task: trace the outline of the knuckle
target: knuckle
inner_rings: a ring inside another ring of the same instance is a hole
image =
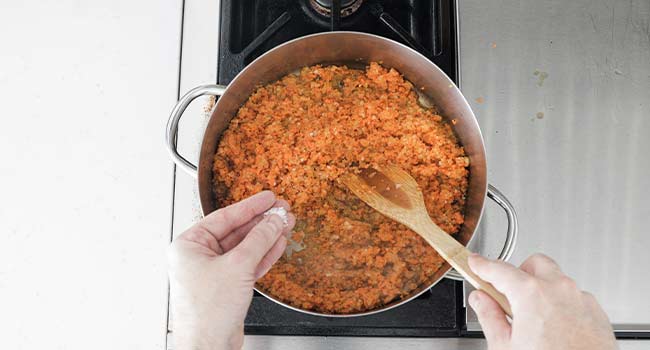
[[[531,302],[535,303],[542,298],[542,296],[544,293],[543,287],[540,281],[534,278],[529,278],[531,279],[524,280],[519,291],[519,296],[522,301]]]
[[[482,263],[477,266],[479,270],[483,273],[492,273],[499,268],[499,262],[497,261],[489,260],[485,259]]]
[[[503,273],[504,271],[508,271],[511,266],[506,262],[499,260],[488,260],[488,261],[485,265],[485,269],[487,273],[492,275],[499,274]]]
[[[265,243],[268,245],[274,242],[275,234],[277,232],[277,228],[271,223],[266,223],[266,224],[258,225],[258,227],[250,234],[254,235],[254,239]]]
[[[265,217],[256,227],[257,228],[264,229],[268,234],[272,234],[278,231],[281,231],[283,227],[283,220],[277,214],[273,214]]]
[[[475,271],[478,275],[484,279],[488,280],[492,280],[506,271],[508,271],[507,263],[497,260],[489,260],[485,259],[479,264],[475,266],[476,270]]]
[[[530,294],[536,294],[540,293],[542,288],[541,283],[538,279],[531,277],[527,277],[523,282],[523,286],[526,291]]]
[[[283,227],[283,219],[278,215],[270,215],[268,223],[272,226],[273,231],[274,230],[281,230]]]
[[[588,292],[583,291],[581,293],[583,300],[589,304],[590,305],[597,305],[598,303],[598,302],[595,296],[592,294]]]
[[[226,207],[224,208],[219,209],[214,213],[215,219],[215,221],[221,224],[229,222],[232,220],[232,217],[229,209],[233,207]]]
[[[490,280],[494,278],[494,276],[498,275],[499,271],[499,265],[490,262],[480,267],[479,268],[477,272],[480,275],[485,277],[483,278]]]
[[[541,255],[540,253],[536,253],[528,257],[525,261],[526,262],[532,264],[534,264],[540,261],[541,257]]]
[[[272,233],[275,227],[274,226],[272,222],[272,220],[269,220],[264,222],[257,226],[256,233],[257,234],[263,234],[267,236]]]
[[[569,277],[567,276],[561,276],[557,281],[558,286],[564,289],[569,290],[577,290],[577,285],[575,281]]]
[[[226,256],[228,265],[233,266],[238,266],[246,263],[251,255],[251,253],[248,248],[243,247],[239,247],[230,251]]]
[[[202,245],[209,245],[209,241],[208,237],[212,237],[208,231],[202,226],[197,226],[195,230],[188,232],[186,239]]]
[[[243,206],[243,208],[241,210],[246,217],[252,218],[256,216],[257,214],[253,207],[249,206]]]
[[[553,261],[552,260],[552,259],[545,255],[541,253],[536,253],[532,255],[527,259],[531,264],[536,265],[546,264]]]
[[[210,249],[214,251],[218,254],[223,253],[218,241],[210,232],[206,227],[199,223],[192,229],[184,233],[184,240],[189,241]]]

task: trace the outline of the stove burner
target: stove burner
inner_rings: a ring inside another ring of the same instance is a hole
[[[323,16],[330,17],[332,12],[332,8],[339,7],[340,9],[340,18],[346,17],[352,14],[357,11],[363,2],[363,0],[310,0],[310,4],[314,10]]]
[[[222,0],[221,34],[218,81],[223,84],[227,84],[248,64],[265,52],[278,45],[298,37],[319,32],[340,30],[365,32],[389,38],[406,44],[427,57],[444,70],[453,80],[457,78],[455,31],[455,16],[456,0],[260,0]]]
[[[333,0],[315,0],[316,2],[324,7],[329,8],[331,8]],[[345,0],[341,2],[341,7],[344,8],[348,6],[354,2],[358,2],[359,1],[351,0]]]

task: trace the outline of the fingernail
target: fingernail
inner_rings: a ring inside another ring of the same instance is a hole
[[[282,207],[273,207],[264,213],[264,216],[275,215],[277,215],[282,221],[284,227],[288,227],[288,218],[286,209]]]
[[[285,227],[284,225],[283,231],[285,234],[285,236],[289,238],[293,229],[295,226],[296,219],[294,215],[292,213],[288,213],[287,215],[288,219],[288,223]]]
[[[269,225],[272,229],[272,235],[276,236],[282,234],[283,228],[282,218],[279,215],[275,214],[270,214],[272,215],[268,215],[264,218],[265,224]]]

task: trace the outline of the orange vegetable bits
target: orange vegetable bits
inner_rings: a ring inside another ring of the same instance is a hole
[[[434,109],[421,106],[413,86],[396,71],[372,62],[365,71],[339,66],[311,66],[258,89],[241,108],[221,138],[214,160],[214,193],[220,205],[227,205],[265,189],[271,190],[289,202],[298,219],[289,251],[258,283],[258,287],[278,299],[297,307],[321,312],[341,314],[371,310],[409,295],[431,282],[431,277],[444,262],[418,235],[405,227],[384,217],[363,203],[337,182],[337,178],[354,167],[394,163],[412,174],[423,191],[427,208],[434,221],[448,233],[456,233],[463,223],[469,161],[450,127]]]

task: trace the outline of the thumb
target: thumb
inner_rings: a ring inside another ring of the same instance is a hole
[[[281,235],[283,230],[283,220],[277,215],[273,214],[268,216],[263,219],[255,226],[251,230],[241,242],[227,253],[231,266],[242,269],[247,272],[254,274],[258,265],[273,246]]]
[[[486,339],[487,340],[489,349],[504,349],[509,342],[511,331],[511,326],[507,320],[506,315],[496,301],[480,290],[475,290],[470,294],[468,299],[469,303],[476,313]]]

